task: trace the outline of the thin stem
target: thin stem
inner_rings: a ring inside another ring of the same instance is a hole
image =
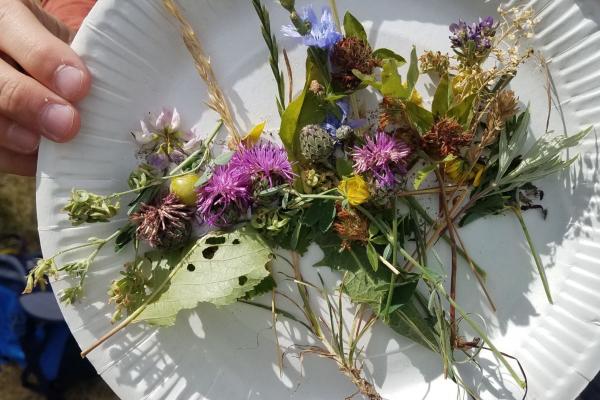
[[[398,214],[398,203],[395,199],[394,206],[394,210],[392,226],[392,263],[393,269],[396,269],[395,266],[397,262],[398,254]],[[390,281],[384,314],[384,318],[389,321],[389,309],[390,309],[397,276],[396,274],[392,274],[390,280]]]
[[[115,238],[121,233],[119,229],[119,231],[115,232],[106,238],[104,239],[100,239],[96,240],[86,243],[74,246],[57,252],[52,258],[53,259],[67,253],[80,249],[90,247],[95,245],[101,247]]]
[[[310,306],[309,295],[308,290],[305,286],[298,283],[297,285],[303,304],[305,312],[309,319],[310,324],[312,327],[312,332],[321,340],[323,340],[324,336],[315,314]],[[299,268],[300,259],[298,254],[295,251],[292,255],[292,267],[294,272],[295,280],[298,282],[304,282]]]
[[[343,196],[328,195],[316,194],[301,194],[300,196],[301,198],[312,199],[317,199],[336,200],[344,200]]]
[[[217,123],[210,135],[206,139],[203,146],[204,149],[200,149],[196,151],[189,156],[181,163],[172,170],[169,174],[171,177],[189,165],[202,150],[204,150],[204,154],[203,159],[204,160],[210,152],[210,146],[218,133],[224,124],[221,118]],[[201,161],[200,165],[203,163]]]
[[[330,7],[332,11],[333,15],[338,31],[342,32],[342,27],[341,22],[338,11],[336,0],[329,0]]]
[[[457,247],[454,227],[451,215],[448,206],[448,200],[444,190],[440,190],[440,208],[442,209],[446,219],[450,238],[451,256],[451,281],[450,296],[454,301],[456,298],[457,274]],[[451,305],[449,313],[450,315],[451,335],[450,342],[452,347],[454,348],[457,337],[456,312],[455,308]],[[435,171],[440,187],[443,188],[444,184],[443,177],[438,166]]]
[[[410,261],[415,267],[421,271],[423,275],[434,287],[437,291],[443,295],[462,317],[471,327],[481,339],[485,341],[498,359],[500,360],[520,387],[524,387],[524,383],[503,355],[489,339],[487,335],[468,315],[448,294],[441,283],[436,280],[431,274],[428,269],[423,266],[419,263],[404,250],[400,247],[399,249],[400,253]]]
[[[395,274],[398,275],[400,274],[400,271],[392,264],[382,256],[383,255],[378,254],[378,257],[381,262],[389,269]]]
[[[551,305],[553,302],[549,285],[543,264],[534,244],[524,220],[520,209],[516,207],[511,207],[511,208],[518,220],[522,229],[534,260],[539,274],[548,300]]]
[[[299,319],[292,314],[284,310],[277,308],[275,310],[278,314],[287,318],[302,325],[306,328],[312,333],[312,328],[307,324],[303,321]],[[246,300],[239,299],[238,302],[256,307],[270,311],[272,311],[272,306],[263,305],[259,303]]]

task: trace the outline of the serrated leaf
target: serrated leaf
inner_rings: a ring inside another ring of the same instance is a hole
[[[413,46],[410,57],[410,61],[409,68],[407,75],[407,82],[408,92],[411,94],[417,82],[419,75],[418,60],[416,52],[416,48],[417,47]]]
[[[394,331],[434,351],[437,349],[434,327],[425,319],[414,305],[412,300],[418,281],[418,276],[409,277],[407,281],[397,284],[390,309],[394,310],[388,315],[387,323]],[[386,301],[389,288],[389,281],[369,275],[364,269],[354,273],[346,273],[343,286],[344,291],[355,304],[368,304],[376,312],[381,304]]]
[[[367,35],[362,24],[349,12],[346,12],[343,23],[344,27],[345,35],[347,37],[354,37],[362,40],[366,42],[367,40]]]
[[[244,296],[265,279],[269,274],[268,268],[272,258],[271,250],[258,234],[246,227],[229,233],[210,233],[192,244],[182,256],[174,260],[161,259],[161,262],[168,262],[171,271],[162,291],[152,294],[157,297],[151,301],[136,318],[135,322],[144,321],[152,324],[164,326],[172,325],[175,321],[177,314],[182,310],[195,308],[199,303],[206,302],[221,306],[232,304],[238,299]]]
[[[378,59],[382,61],[389,59],[395,60],[396,61],[398,66],[402,66],[407,62],[404,58],[393,51],[389,49],[385,48],[381,48],[376,50],[372,53],[373,57]]]

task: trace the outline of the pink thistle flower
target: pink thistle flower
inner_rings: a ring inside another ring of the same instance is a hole
[[[152,247],[159,248],[170,248],[185,244],[184,241],[189,234],[191,229],[191,219],[193,212],[190,208],[180,202],[174,194],[170,193],[158,201],[156,205],[142,204],[139,211],[130,216],[130,220],[137,225],[136,232],[138,239],[145,241]]]

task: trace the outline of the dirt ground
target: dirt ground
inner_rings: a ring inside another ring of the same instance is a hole
[[[20,379],[20,370],[18,366],[10,365],[2,365],[0,368],[0,388],[2,388],[1,400],[44,400],[44,397],[21,386]],[[118,398],[104,382],[99,376],[93,380],[79,383],[66,393],[66,400],[118,400]]]
[[[17,234],[27,240],[29,250],[34,252],[39,248],[37,232],[35,209],[35,178],[24,178],[8,175],[0,174],[0,235],[7,234]],[[18,366],[10,365],[0,365],[0,400],[43,400],[43,397],[21,386],[20,377],[21,372]],[[94,380],[79,383],[67,393],[66,400],[118,400],[118,398],[104,382],[101,378],[97,376]]]

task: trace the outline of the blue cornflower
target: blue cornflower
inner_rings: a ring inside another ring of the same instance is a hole
[[[336,104],[339,108],[341,112],[341,118],[335,115],[330,113],[327,114],[324,122],[321,126],[336,140],[336,133],[339,128],[343,126],[347,126],[352,129],[357,129],[363,127],[366,123],[366,119],[349,119],[348,117],[350,113],[350,105],[347,99],[343,99],[336,102]]]
[[[305,35],[301,35],[295,26],[291,25],[286,25],[282,27],[282,32],[285,36],[297,38],[301,38],[304,45],[312,47],[316,47],[327,50],[331,49],[344,36],[338,31],[334,21],[331,10],[327,7],[323,7],[320,21],[312,7],[304,7],[303,12],[302,19],[310,24],[310,31]]]

